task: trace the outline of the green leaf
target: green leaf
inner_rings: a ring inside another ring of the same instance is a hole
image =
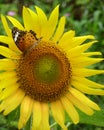
[[[77,0],[76,3],[78,5],[83,5],[88,3],[90,1],[88,0]]]
[[[32,117],[30,117],[30,118],[27,122],[24,128],[22,129],[25,130],[31,130],[32,124]]]
[[[0,126],[3,125],[5,125],[7,123],[6,118],[2,115],[0,113]]]
[[[83,124],[88,124],[97,126],[104,127],[104,109],[100,110],[102,111],[95,111],[95,113],[93,115],[89,116],[78,110],[79,115],[80,119],[80,122],[78,123]],[[67,114],[66,119],[66,121],[72,123],[73,123],[68,116]]]
[[[81,112],[80,113],[80,123],[89,124],[97,126],[101,126],[104,127],[104,109],[100,110],[102,111],[96,111],[92,116],[88,116]]]

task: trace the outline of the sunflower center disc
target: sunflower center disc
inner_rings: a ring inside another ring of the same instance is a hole
[[[70,64],[68,59],[62,51],[52,43],[51,44],[46,42],[40,41],[39,45],[33,46],[28,50],[27,50],[25,54],[23,54],[19,62],[18,63],[17,71],[17,75],[19,78],[19,80],[20,88],[25,91],[25,93],[34,99],[42,102],[46,102],[50,101],[50,102],[54,101],[58,99],[65,94],[68,90],[68,85],[70,81],[71,71]]]
[[[37,79],[38,80],[41,82],[43,82],[47,84],[53,83],[58,79],[59,79],[61,72],[61,68],[60,63],[57,58],[57,57],[54,56],[49,54],[45,54],[47,55],[42,56],[38,59],[34,65],[34,75]]]

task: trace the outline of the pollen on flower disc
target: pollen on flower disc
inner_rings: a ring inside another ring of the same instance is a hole
[[[37,46],[35,46],[33,45],[28,51],[27,49],[27,53],[22,55],[21,58],[22,59],[18,62],[17,73],[19,80],[20,88],[25,91],[25,93],[34,99],[42,102],[46,102],[50,101],[50,102],[54,101],[58,99],[65,94],[68,90],[68,85],[70,81],[71,73],[71,69],[70,64],[68,59],[62,51],[52,43],[51,44],[41,40]]]

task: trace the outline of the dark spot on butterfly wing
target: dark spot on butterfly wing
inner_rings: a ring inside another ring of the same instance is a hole
[[[36,33],[34,31],[30,30],[29,32],[34,36],[37,41],[39,39],[36,37]]]

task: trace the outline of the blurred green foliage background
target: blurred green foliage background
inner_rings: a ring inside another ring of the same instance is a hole
[[[50,13],[57,4],[60,4],[60,16],[61,16],[65,15],[67,20],[66,24],[65,31],[72,29],[73,29],[77,32],[76,33],[77,36],[81,35],[85,35],[89,34],[94,35],[97,40],[98,40],[98,44],[96,44],[90,48],[90,51],[101,51],[102,53],[102,57],[104,57],[104,0],[0,0],[0,14],[6,15],[10,15],[16,18],[21,21],[23,20],[21,19],[22,13],[22,9],[23,5],[24,5],[34,10],[35,10],[34,7],[36,5],[40,7],[44,10],[47,15],[51,14]],[[0,117],[0,130],[17,130],[17,126],[18,116],[19,110],[15,110],[9,115],[5,117],[1,114]],[[70,125],[69,130],[104,130],[104,127],[96,126],[96,124],[94,125],[89,125],[84,122],[77,125]],[[100,75],[92,77],[91,78],[91,79],[100,83],[104,84],[104,75]],[[100,96],[96,97],[93,97],[93,101],[94,100],[101,105],[102,109],[104,106],[104,97],[98,97]],[[91,66],[91,68],[98,69],[104,69],[104,62],[102,62],[95,65]],[[0,34],[5,34],[3,26],[0,19]],[[53,130],[61,130],[61,129],[57,124],[56,126],[51,129]],[[28,125],[26,129],[25,127],[25,130],[29,130]]]

